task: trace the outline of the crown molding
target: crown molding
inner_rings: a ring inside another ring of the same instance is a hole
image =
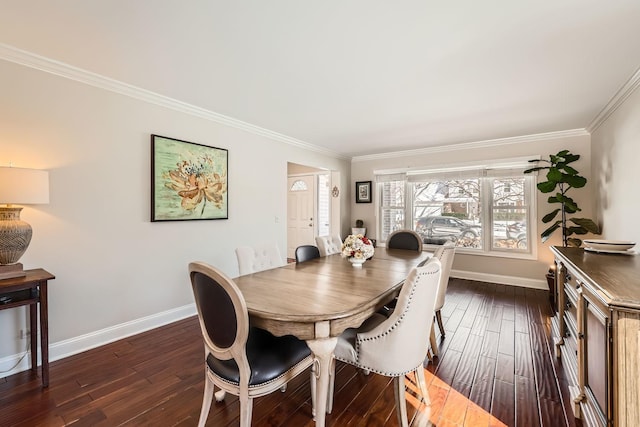
[[[626,100],[640,85],[640,69],[638,69],[614,95],[587,127],[588,132],[592,133],[596,131]]]
[[[46,57],[22,50],[6,44],[0,43],[0,59],[52,74],[81,83],[123,95],[152,104],[239,129],[300,148],[336,158],[349,160],[349,157],[301,140],[230,117],[135,86]]]
[[[360,156],[355,156],[351,159],[352,163],[357,162],[404,157],[416,156],[436,153],[449,152],[472,149],[485,148],[539,141],[552,139],[582,136],[588,136],[591,134],[585,129],[575,129],[569,130],[536,134],[496,139],[487,140],[430,147],[408,150]]]

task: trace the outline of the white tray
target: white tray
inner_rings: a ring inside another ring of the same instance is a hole
[[[607,250],[587,247],[583,249],[588,252],[599,253],[609,254],[628,255],[637,255],[637,251],[631,250],[632,249],[619,251],[620,250]]]
[[[629,241],[613,240],[591,239],[586,239],[582,241],[586,247],[598,250],[615,251],[624,251],[630,249],[634,247],[636,243]]]

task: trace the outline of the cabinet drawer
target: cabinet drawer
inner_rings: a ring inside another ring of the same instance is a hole
[[[565,275],[565,291],[573,292],[573,295],[577,297],[577,290],[585,280],[578,275],[571,269],[567,269]]]
[[[567,332],[564,338],[563,342],[565,343],[566,349],[566,350],[569,354],[570,355],[577,360],[577,348],[578,350],[577,338],[574,334],[567,329]]]
[[[564,319],[565,331],[565,337],[569,334],[575,338],[577,338],[579,332],[578,328],[577,319],[573,313],[569,311],[565,311]]]
[[[564,340],[565,344],[562,346],[561,357],[561,361],[563,366],[567,381],[569,386],[578,388],[578,373],[577,358],[574,350],[567,344],[567,340]]]

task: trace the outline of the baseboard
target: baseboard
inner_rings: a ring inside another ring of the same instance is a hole
[[[49,344],[49,358],[50,362],[61,359],[143,332],[192,316],[196,314],[195,304],[190,304],[134,320],[76,337],[54,343]],[[22,353],[0,358],[0,378],[30,369],[30,356]],[[40,357],[41,353],[38,348],[38,364],[42,363]]]
[[[549,289],[546,280],[542,280],[532,279],[513,276],[509,276],[475,272],[456,270],[452,270],[450,276],[456,278],[485,282],[501,284],[521,287],[528,288],[545,290]]]

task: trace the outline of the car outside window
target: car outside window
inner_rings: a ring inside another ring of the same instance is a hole
[[[451,240],[456,246],[466,251],[490,254],[516,254],[527,255],[532,253],[531,237],[532,227],[533,196],[535,192],[535,177],[520,174],[512,176],[484,177],[463,179],[435,179],[396,181],[394,185],[379,186],[380,200],[400,200],[384,193],[389,189],[393,189],[397,193],[399,188],[404,187],[403,195],[406,195],[406,206],[400,206],[400,202],[392,206],[382,206],[379,225],[382,232],[381,241],[385,240],[388,233],[399,228],[411,228],[420,235],[426,245],[432,244],[439,245]],[[386,222],[387,218],[392,219],[394,223]],[[401,216],[398,211],[405,212]]]

